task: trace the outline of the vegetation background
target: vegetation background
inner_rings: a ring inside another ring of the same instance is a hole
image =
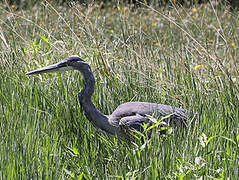
[[[141,2],[137,7],[133,4],[125,4],[120,1],[102,2],[98,3],[92,2],[84,5],[74,2],[59,4],[52,1],[40,1],[23,7],[1,1],[0,12],[0,123],[0,179],[228,179],[237,179],[239,170],[239,108],[238,64],[239,16],[235,9],[218,1],[211,0],[200,4],[195,3],[190,6],[183,6],[175,1],[169,1],[163,6]],[[76,72],[29,77],[25,75],[26,72],[58,61],[71,54],[77,54],[91,64],[97,81],[97,87],[93,101],[102,112],[109,115],[119,104],[129,101],[145,101],[163,103],[185,108],[189,110],[188,128],[183,132],[178,132],[160,137],[156,135],[144,143],[130,144],[115,137],[111,137],[95,129],[87,120],[81,111],[77,99],[77,94],[83,83],[80,74]]]

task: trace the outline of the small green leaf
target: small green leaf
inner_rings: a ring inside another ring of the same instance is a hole
[[[78,176],[78,180],[80,180],[84,179],[84,172],[83,172]]]
[[[75,147],[74,146],[72,150],[75,155],[79,155],[79,150]]]
[[[68,175],[72,178],[76,177],[75,176],[75,174],[68,170],[64,168],[63,169],[67,175]]]
[[[41,36],[42,40],[43,40],[47,43],[51,42],[50,41],[48,38],[43,35]]]
[[[238,142],[239,140],[239,136],[238,134],[236,138],[237,140]]]
[[[206,147],[208,145],[210,141],[219,136],[217,136],[216,134],[216,136],[212,136],[209,138],[208,139],[205,144],[206,144]]]
[[[160,121],[159,119],[158,122],[152,125],[148,128],[146,129],[146,133],[147,132],[156,127],[162,124],[162,121],[166,119],[171,118],[169,117],[173,115],[174,114],[170,114],[165,116],[161,118],[160,117]],[[152,119],[153,123],[155,120],[156,119],[148,115],[147,116]]]

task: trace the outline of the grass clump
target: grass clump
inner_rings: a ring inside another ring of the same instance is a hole
[[[158,9],[146,6],[136,9],[126,6],[120,6],[112,8],[99,9],[97,5],[90,4],[87,8],[73,3],[71,8],[62,6],[56,7],[46,2],[24,10],[5,9],[2,3],[0,14],[1,25],[0,32],[1,43],[0,64],[1,75],[0,82],[0,144],[0,176],[4,179],[33,179],[42,178],[57,179],[62,178],[95,179],[177,179],[210,178],[221,179],[238,177],[238,146],[239,136],[238,121],[239,117],[238,104],[238,15],[232,12],[225,6],[218,8],[212,3],[202,5],[187,9],[174,5],[170,7]],[[188,109],[190,114],[188,129],[182,134],[178,133],[162,137],[156,136],[144,144],[133,145],[97,131],[87,120],[80,110],[77,100],[78,89],[82,87],[83,83],[78,72],[30,77],[24,75],[27,71],[56,62],[65,57],[76,53],[91,64],[97,83],[93,101],[103,113],[110,114],[119,104],[129,101],[146,101],[172,105]]]

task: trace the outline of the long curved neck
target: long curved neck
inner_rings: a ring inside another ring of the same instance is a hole
[[[112,134],[115,134],[115,128],[111,125],[110,125],[108,121],[108,117],[101,113],[95,106],[92,102],[91,97],[93,95],[95,86],[95,79],[91,70],[89,66],[87,67],[80,70],[80,71],[83,75],[85,83],[83,90],[80,92],[79,97],[80,103],[83,110],[84,111],[87,118],[90,121],[97,127]]]

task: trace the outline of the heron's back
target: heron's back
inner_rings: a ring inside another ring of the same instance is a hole
[[[110,119],[115,122],[112,123],[119,123],[120,119],[125,118],[123,117],[133,116],[137,114],[144,116],[147,115],[151,115],[155,116],[160,117],[171,114],[170,119],[171,121],[172,119],[173,124],[184,123],[186,122],[184,122],[187,117],[187,112],[185,109],[173,107],[173,106],[166,105],[153,103],[143,102],[129,102],[122,104],[116,108],[118,109],[116,109],[110,116]]]

